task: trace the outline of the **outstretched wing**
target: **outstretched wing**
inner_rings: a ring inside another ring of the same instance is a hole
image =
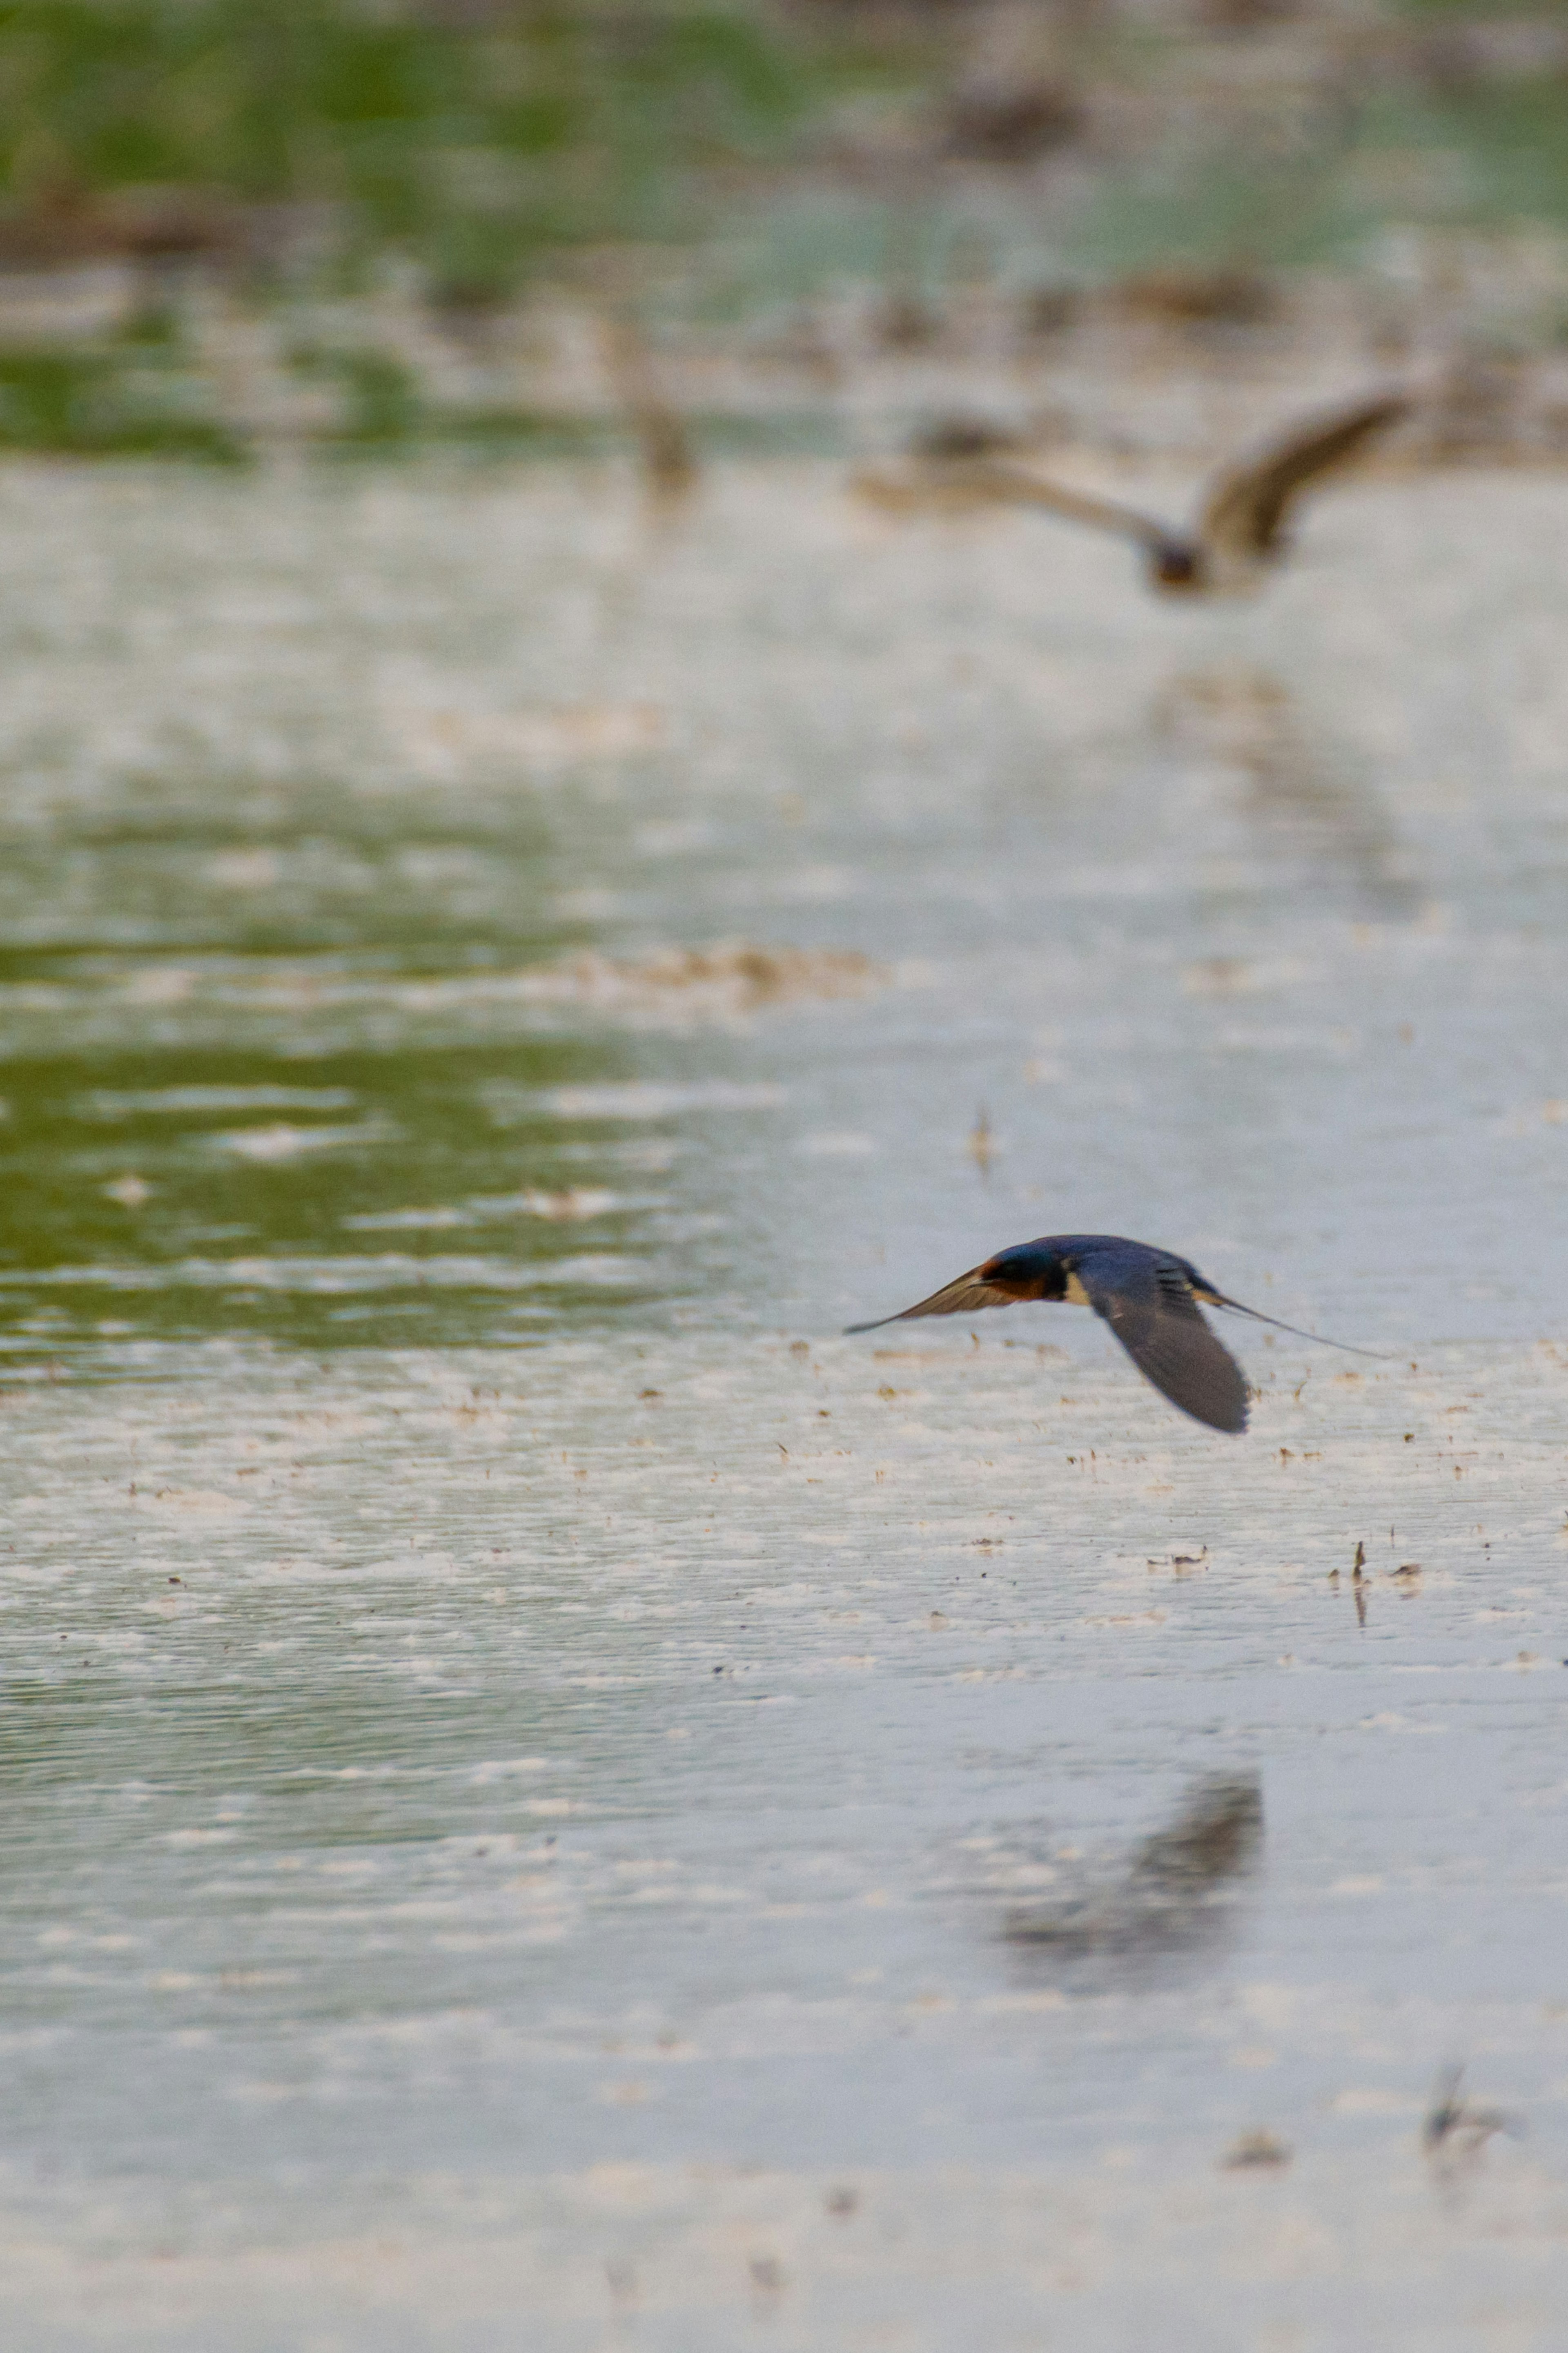
[[[1108,1324],[1147,1379],[1179,1409],[1216,1430],[1235,1434],[1246,1430],[1247,1416],[1247,1387],[1241,1371],[1205,1320],[1186,1273],[1175,1261],[1151,1254],[1085,1254],[1079,1259],[1076,1273],[1091,1307]]]
[[[985,491],[966,480],[967,468],[929,465],[923,462],[888,467],[861,469],[850,478],[849,488],[860,500],[890,514],[936,513],[956,515],[994,503]]]
[[[1004,1306],[1018,1303],[1019,1292],[984,1280],[980,1267],[966,1272],[924,1301],[888,1317],[846,1328],[851,1334],[874,1330],[894,1321],[973,1312],[989,1307]]]
[[[1040,509],[1132,541],[1152,554],[1160,554],[1173,544],[1175,535],[1157,522],[1121,503],[1063,486],[1037,475],[1027,467],[989,456],[960,457],[943,455],[918,457],[896,470],[864,470],[854,477],[852,486],[860,496],[892,512],[953,512],[994,505],[1021,505]]]
[[[1200,538],[1218,554],[1257,557],[1270,554],[1277,543],[1288,507],[1310,481],[1352,456],[1366,440],[1406,415],[1412,403],[1402,394],[1385,394],[1300,424],[1256,457],[1222,475],[1205,501],[1200,521]]]
[[[1160,554],[1171,544],[1174,534],[1160,522],[1121,503],[1072,489],[1035,474],[1029,468],[994,459],[983,458],[925,470],[931,474],[942,473],[968,483],[972,494],[989,502],[1033,507],[1130,539],[1152,553]]]

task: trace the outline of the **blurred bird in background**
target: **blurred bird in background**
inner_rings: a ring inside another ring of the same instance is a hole
[[[895,478],[866,474],[856,487],[884,507],[1018,505],[1033,507],[1131,540],[1142,550],[1149,584],[1163,593],[1233,594],[1257,586],[1268,566],[1279,561],[1289,545],[1286,527],[1290,510],[1310,484],[1350,460],[1367,442],[1405,417],[1413,405],[1407,396],[1391,391],[1308,420],[1216,478],[1191,530],[1182,532],[1121,502],[1048,480],[990,446],[918,446],[913,471]]]

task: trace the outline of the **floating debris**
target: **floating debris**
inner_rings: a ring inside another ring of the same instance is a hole
[[[640,958],[618,959],[590,951],[555,965],[527,968],[506,977],[510,992],[541,1001],[619,1011],[639,1008],[734,1015],[773,1005],[863,998],[889,983],[891,974],[858,951],[764,946],[732,939],[703,947],[668,948]]]
[[[1282,2169],[1291,2163],[1293,2151],[1267,2129],[1242,2134],[1219,2160],[1220,2168],[1225,2170]]]
[[[573,1222],[599,1218],[614,1206],[614,1196],[605,1188],[573,1187],[555,1191],[529,1188],[519,1198],[527,1213],[552,1222]]]
[[[133,1172],[127,1173],[101,1187],[103,1196],[129,1209],[141,1208],[153,1196],[154,1188],[144,1179]]]
[[[1261,271],[1232,268],[1203,269],[1178,266],[1136,273],[1121,280],[1111,296],[1115,307],[1129,315],[1182,328],[1256,325],[1272,318],[1279,304],[1276,284]]]
[[[1008,0],[994,0],[966,16],[963,57],[938,120],[941,150],[946,157],[993,167],[1026,167],[1073,141],[1086,127],[1088,115],[1069,50],[1050,12]]]
[[[940,460],[980,457],[1016,452],[1024,445],[1018,433],[996,421],[960,411],[939,418],[919,431],[911,439],[910,454],[918,459]]]

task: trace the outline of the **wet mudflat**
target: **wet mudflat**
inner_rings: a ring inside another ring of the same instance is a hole
[[[1563,484],[1521,474],[1365,482],[1310,511],[1297,563],[1257,605],[1171,610],[1145,600],[1122,554],[1019,516],[897,525],[856,511],[831,466],[722,470],[660,528],[614,470],[189,481],[16,470],[0,482],[5,1230],[5,2266],[22,2345],[467,2348],[542,2346],[1123,2346],[1551,2345],[1568,2282],[1568,1979],[1563,1953],[1565,1164]],[[841,1339],[1007,1241],[1093,1227],[1168,1242],[1241,1299],[1388,1353],[1376,1364],[1226,1324],[1260,1397],[1239,1442],[1180,1420],[1087,1314],[1035,1309]],[[1423,2149],[1434,2082],[1463,2061],[1468,2094],[1527,2127]]]

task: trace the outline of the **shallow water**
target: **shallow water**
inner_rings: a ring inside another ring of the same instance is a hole
[[[612,470],[184,480],[15,469],[0,479],[3,822],[6,1384],[6,2257],[21,2345],[422,2348],[548,2346],[1550,2346],[1568,2284],[1568,1971],[1563,1959],[1563,1256],[1566,483],[1516,475],[1363,484],[1311,509],[1296,564],[1250,606],[1152,604],[1121,554],[1025,516],[897,525],[856,510],[833,467],[720,470],[689,512],[658,523]],[[1228,1323],[1260,1398],[1247,1440],[1219,1440],[1166,1409],[1090,1318],[1063,1308],[838,1336],[1026,1234],[1090,1227],[1166,1241],[1243,1300],[1384,1352],[1376,1364]],[[1151,1857],[1225,1788],[1261,1810],[1258,1840],[1149,1897]],[[1453,2162],[1418,2139],[1438,2069],[1464,2060],[1470,2095],[1529,2126]],[[1295,2151],[1288,2168],[1219,2163],[1260,2127]],[[665,952],[724,940],[764,950],[684,965]]]

